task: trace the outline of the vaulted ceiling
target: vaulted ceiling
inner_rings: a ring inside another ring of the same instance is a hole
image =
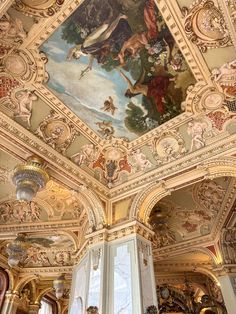
[[[177,263],[182,271],[188,258],[190,264],[211,268],[208,264],[219,261],[218,243],[221,229],[229,219],[235,198],[236,104],[236,55],[235,6],[234,1],[148,0],[103,0],[60,0],[31,1],[23,0],[0,2],[0,112],[0,239],[1,261],[6,262],[6,245],[23,232],[27,234],[28,256],[23,263],[23,271],[30,273],[41,272],[47,267],[51,272],[70,271],[80,249],[86,240],[86,233],[104,226],[112,227],[136,219],[152,227],[156,234],[154,252],[156,267],[162,269],[163,261],[170,265]],[[15,188],[11,180],[13,169],[34,153],[45,160],[50,179],[45,189],[39,192],[30,204],[16,201]]]

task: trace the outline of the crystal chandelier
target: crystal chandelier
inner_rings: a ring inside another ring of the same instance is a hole
[[[62,297],[64,293],[65,285],[65,275],[63,274],[61,275],[53,281],[53,286],[55,293],[57,299],[63,298]]]
[[[8,263],[10,267],[16,267],[22,261],[23,261],[27,254],[27,244],[25,240],[25,235],[23,234],[19,234],[15,240],[7,245],[6,251],[8,255]]]
[[[16,187],[16,197],[18,200],[31,201],[33,197],[37,194],[38,190],[44,188],[46,184],[49,179],[49,175],[47,173],[45,169],[45,163],[40,157],[36,156],[30,156],[25,164],[17,165],[14,170],[12,181]]]

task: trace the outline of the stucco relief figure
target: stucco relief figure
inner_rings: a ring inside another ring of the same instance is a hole
[[[21,20],[17,18],[13,19],[7,14],[5,14],[0,20],[0,39],[15,41],[19,40],[23,40],[26,36],[27,35],[23,27],[22,21]]]
[[[7,223],[12,222],[31,222],[40,220],[41,209],[38,206],[35,202],[30,202],[30,203],[14,201],[8,201],[10,202],[5,202],[1,204],[0,205],[0,221]]]
[[[188,123],[188,127],[187,132],[191,137],[191,141],[190,152],[191,152],[196,149],[199,149],[205,146],[204,132],[205,132],[207,126],[206,123],[205,123],[198,121],[192,121]]]
[[[212,77],[214,81],[220,88],[224,93],[229,100],[231,99],[235,99],[236,97],[236,60],[231,61],[233,62],[229,62],[225,64],[218,69],[213,69],[212,72]]]
[[[132,165],[132,169],[134,172],[141,171],[145,171],[150,168],[152,167],[152,163],[149,161],[144,153],[142,153],[140,149],[135,149],[137,150],[132,151],[130,155],[128,156],[128,160],[131,165]]]
[[[196,195],[196,201],[201,205],[205,207],[208,211],[209,216],[212,217],[217,213],[222,202],[222,199],[225,191],[223,187],[222,187],[214,181],[210,180],[206,180],[196,186],[196,192],[193,193]]]
[[[33,91],[25,90],[19,91],[21,92],[16,93],[15,97],[17,101],[17,108],[14,114],[15,117],[19,117],[23,120],[26,121],[27,127],[30,127],[30,121],[32,113],[32,105],[34,100],[35,102],[38,98]]]
[[[88,166],[93,162],[95,161],[98,155],[98,151],[96,147],[91,143],[87,144],[86,144],[81,147],[81,151],[80,152],[75,154],[71,157],[72,161],[78,165],[79,166],[83,164],[87,165]]]

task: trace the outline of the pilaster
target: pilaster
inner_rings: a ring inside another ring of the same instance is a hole
[[[153,232],[145,226],[135,220],[124,225],[112,228],[107,228],[93,233],[87,236],[87,246],[83,250],[83,256],[78,254],[78,264],[75,266],[72,281],[72,286],[69,313],[83,313],[90,306],[98,308],[98,313],[108,314],[109,313],[116,313],[143,314],[149,306],[157,306],[151,242],[153,236]]]

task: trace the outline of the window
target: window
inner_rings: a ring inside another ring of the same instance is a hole
[[[41,301],[41,307],[38,313],[39,314],[55,314],[59,313],[57,311],[57,306],[56,302],[52,299],[46,296],[47,297],[44,297]]]

